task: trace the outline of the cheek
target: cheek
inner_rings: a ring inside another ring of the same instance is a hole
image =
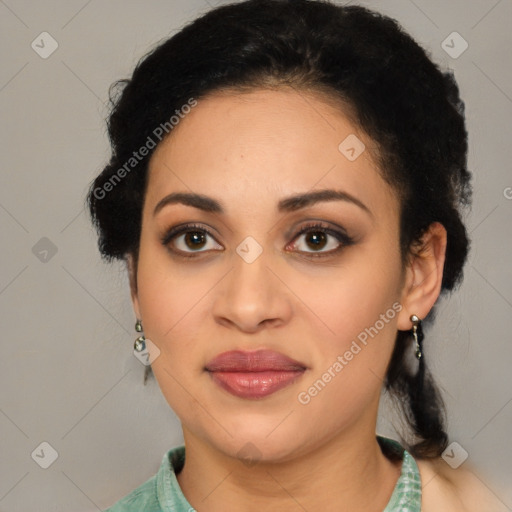
[[[371,297],[362,297],[360,301],[337,296],[338,302],[334,307],[335,300],[323,309],[333,335],[316,337],[315,362],[311,380],[320,379],[325,382],[335,381],[333,388],[354,389],[354,396],[364,393],[368,376],[373,375],[373,385],[370,381],[368,392],[373,392],[374,388],[381,385],[394,345],[397,329],[396,324],[401,305],[390,297],[379,297],[375,294]],[[336,375],[336,379],[330,378]]]
[[[381,258],[376,258],[369,247],[368,250],[355,252],[353,257],[346,259],[342,265],[316,279],[299,278],[294,289],[299,297],[305,297],[307,304],[311,306],[311,310],[321,318],[329,328],[334,338],[348,339],[355,336],[366,328],[374,324],[393,304],[400,296],[400,264],[397,257],[384,258],[381,251]]]
[[[207,297],[210,286],[207,279],[200,279],[182,280],[176,277],[153,274],[141,278],[141,284],[138,292],[141,314],[145,326],[145,332],[163,352],[177,351],[185,356],[190,355],[198,344],[194,342],[200,319],[205,319],[207,314]]]
[[[158,242],[152,242],[148,236],[142,237],[138,268],[138,298],[141,315],[148,334],[165,350],[167,345],[177,338],[186,343],[188,338],[177,335],[190,320],[192,316],[203,313],[205,299],[214,283],[214,277],[198,269],[197,264],[176,264]]]
[[[157,357],[152,360],[152,371],[167,402],[180,418],[189,417],[189,421],[195,423],[193,417],[198,415],[198,411],[190,405],[191,393],[198,394],[193,389],[191,378],[201,372],[204,356],[203,350],[205,340],[199,337],[199,319],[206,318],[207,294],[209,287],[207,279],[185,278],[177,272],[165,272],[154,257],[146,260],[142,257],[139,262],[139,280],[138,295],[145,336],[155,344],[158,350]]]
[[[346,281],[346,286],[331,288],[328,293],[314,301],[312,309],[319,311],[332,332],[327,336],[312,336],[316,341],[314,364],[312,371],[299,390],[296,400],[306,422],[321,417],[325,419],[319,427],[326,431],[341,428],[354,419],[376,411],[372,404],[377,403],[384,382],[386,371],[393,349],[397,330],[396,323],[401,306],[392,290],[391,286],[374,287],[361,290],[359,279],[357,283]]]
[[[319,379],[318,389],[322,391],[322,399],[316,401],[316,408],[329,401],[344,403],[349,399],[347,391],[354,400],[354,405],[367,402],[381,387],[396,338],[398,314],[402,307],[399,301],[401,270],[400,261],[397,255],[389,255],[386,259],[381,251],[381,259],[374,258],[372,249],[365,252],[360,252],[330,279],[323,279],[312,286],[305,281],[301,282],[301,294],[309,290],[307,303],[314,315],[309,312],[312,324],[316,317],[317,333],[310,332],[310,336],[316,340],[314,367],[308,386]],[[324,383],[330,391],[323,392]],[[313,394],[318,390],[312,389]]]

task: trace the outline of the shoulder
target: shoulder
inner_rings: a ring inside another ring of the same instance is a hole
[[[157,477],[153,476],[141,485],[132,491],[105,511],[106,512],[139,512],[143,510],[155,512],[160,510],[157,493]]]
[[[185,447],[182,445],[167,451],[163,456],[158,472],[151,477],[138,487],[125,496],[104,512],[161,512],[163,507],[167,510],[166,506],[176,507],[171,510],[183,510],[178,507],[186,502],[179,489],[179,486],[176,480],[175,472],[181,470],[184,463],[185,453]]]
[[[430,460],[416,459],[422,482],[422,512],[505,512],[509,510],[478,477],[474,468],[466,464],[456,469],[451,468],[440,456],[439,458]]]

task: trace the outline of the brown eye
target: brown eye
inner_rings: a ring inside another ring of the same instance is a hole
[[[206,237],[203,232],[195,231],[194,232],[190,231],[185,234],[183,241],[186,247],[194,250],[203,248],[206,242]]]
[[[313,232],[313,231],[308,233],[305,237],[306,243],[309,247],[315,249],[313,250],[319,249],[323,249],[325,246],[327,241],[327,237],[325,233],[319,231]]]
[[[194,225],[176,226],[168,231],[162,239],[162,244],[178,255],[182,255],[186,257],[192,256],[196,253],[200,254],[212,250],[221,250],[223,249],[215,240],[212,234],[206,228]]]
[[[317,257],[333,255],[345,247],[354,243],[352,239],[344,232],[335,230],[322,224],[315,223],[315,224],[308,225],[301,229],[294,239],[292,246],[293,249],[311,256]]]

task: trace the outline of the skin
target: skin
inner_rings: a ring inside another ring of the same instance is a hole
[[[379,511],[386,506],[400,473],[401,462],[391,462],[382,453],[375,438],[379,397],[397,330],[411,329],[410,314],[425,318],[440,294],[447,233],[441,224],[433,224],[423,238],[423,252],[412,255],[404,266],[399,253],[399,203],[395,191],[383,180],[370,150],[376,145],[336,106],[319,95],[282,88],[244,93],[224,92],[204,97],[156,149],[150,162],[137,267],[128,257],[134,311],[143,323],[145,335],[160,351],[151,365],[163,394],[181,421],[187,453],[185,465],[177,478],[185,496],[197,511],[243,510],[247,512],[273,510]],[[234,349],[253,350],[264,348],[276,350],[307,365],[306,373],[295,383],[261,400],[244,400],[228,393],[214,383],[203,367],[217,354]],[[299,403],[296,396],[323,375],[360,334],[398,301],[402,308],[307,406]],[[325,201],[291,212],[277,212],[277,203],[287,196],[323,189],[343,190],[363,203],[370,212],[348,201]],[[164,197],[175,192],[204,194],[222,203],[225,213],[210,213],[185,204],[168,204],[154,214],[155,207]],[[315,249],[307,235],[295,236],[308,221],[320,221],[333,229],[344,228],[355,242],[346,246],[329,234],[323,247]],[[445,476],[425,487],[424,510],[437,510],[457,497]],[[201,245],[186,244],[182,233],[165,247],[160,240],[171,227],[184,223],[195,223],[212,231]],[[349,134],[355,134],[368,148],[354,161],[349,161],[337,148]],[[260,245],[262,253],[249,264],[235,250],[248,235]],[[250,442],[258,463],[248,467],[238,451]],[[421,471],[440,475],[442,471],[422,462]],[[314,251],[326,253],[338,247],[342,250],[323,257],[313,258]],[[433,497],[445,489],[441,503]]]

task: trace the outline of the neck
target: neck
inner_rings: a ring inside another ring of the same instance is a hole
[[[383,510],[388,502],[400,473],[401,461],[392,462],[382,453],[375,435],[375,428],[364,431],[358,426],[342,433],[285,462],[259,461],[253,465],[249,466],[223,453],[184,430],[186,452],[185,465],[177,477],[182,491],[191,505],[199,511],[207,507],[209,512],[219,512],[227,510],[237,510],[248,512],[267,510],[279,510],[283,512],[302,510],[334,510],[338,512]]]

